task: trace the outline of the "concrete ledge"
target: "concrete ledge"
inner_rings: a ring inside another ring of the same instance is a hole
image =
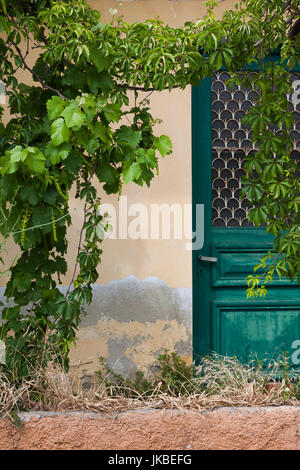
[[[22,424],[20,431],[6,419],[0,419],[0,449],[31,449],[52,450],[59,449],[138,450],[143,449],[166,450],[198,450],[222,449],[235,450],[257,449],[267,450],[300,449],[300,407],[282,406],[280,407],[265,407],[221,408],[211,411],[201,411],[188,410],[184,412],[165,410],[149,410],[124,412],[112,415],[86,412],[64,412],[59,413],[39,412],[20,413]]]

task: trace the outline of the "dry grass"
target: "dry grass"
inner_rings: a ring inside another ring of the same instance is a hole
[[[236,359],[215,355],[203,360],[197,370],[197,376],[188,381],[180,383],[181,393],[174,393],[171,386],[159,380],[153,382],[153,389],[140,391],[120,386],[108,386],[106,379],[96,383],[89,391],[84,391],[76,377],[72,378],[63,371],[57,368],[50,368],[45,372],[36,373],[35,378],[24,382],[17,386],[9,384],[4,375],[0,375],[0,412],[2,416],[9,415],[13,412],[22,410],[41,411],[82,411],[109,412],[126,410],[149,409],[209,409],[224,406],[259,406],[300,405],[299,394],[299,380],[294,382],[287,376],[278,382],[270,383],[270,377],[278,376],[279,365],[274,362],[266,372],[261,368],[248,365],[243,365]]]

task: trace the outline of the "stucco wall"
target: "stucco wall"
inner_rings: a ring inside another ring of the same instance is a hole
[[[186,240],[132,240],[106,240],[103,245],[104,253],[100,270],[99,285],[95,286],[95,295],[93,303],[88,310],[88,315],[83,319],[78,342],[71,355],[72,364],[84,363],[83,372],[89,375],[94,369],[100,355],[107,357],[110,365],[126,375],[136,367],[146,370],[154,363],[155,357],[166,347],[191,359],[192,350],[191,335],[192,313],[191,293],[192,287],[192,267],[191,252],[185,249]],[[128,205],[138,202],[144,204],[149,208],[151,203],[186,204],[191,203],[191,90],[189,86],[185,91],[174,90],[171,94],[167,91],[151,95],[151,107],[153,116],[164,120],[156,129],[156,135],[167,134],[172,138],[174,150],[173,154],[160,161],[160,174],[153,181],[150,189],[131,184],[124,188],[123,195],[127,196]],[[90,5],[102,12],[102,21],[109,21],[111,17],[108,9],[116,7],[128,22],[141,21],[158,16],[163,20],[173,26],[183,25],[185,21],[194,20],[203,16],[205,2],[201,0],[137,0],[118,2],[114,0],[90,0]],[[70,280],[83,215],[78,201],[71,200],[71,209],[73,225],[69,232],[69,244],[68,261],[70,265],[69,273],[63,281],[66,285]],[[218,14],[234,5],[234,0],[224,0],[218,7]],[[15,257],[16,248],[9,243],[7,258]],[[103,202],[110,202],[117,206],[117,198],[103,195]],[[19,70],[18,77],[25,81],[30,81],[28,73]],[[5,286],[6,277],[2,277],[0,281]],[[103,194],[99,184],[99,195]]]
[[[192,264],[191,251],[185,250],[186,240],[105,240],[104,245],[104,253],[99,282],[104,284],[95,288],[95,300],[82,324],[77,345],[72,352],[72,363],[87,362],[83,367],[83,373],[88,375],[96,365],[99,354],[107,357],[109,364],[122,374],[129,375],[137,368],[151,373],[155,364],[155,358],[165,348],[177,351],[189,360],[192,356]],[[128,198],[128,205],[137,202],[145,204],[150,211],[150,203],[187,204],[191,202],[191,87],[183,91],[174,90],[171,94],[167,91],[151,95],[151,107],[153,115],[163,121],[156,129],[157,135],[165,133],[172,138],[174,151],[172,155],[160,161],[160,174],[153,180],[150,189],[137,187],[132,184],[124,188],[124,193]],[[159,0],[137,0],[122,2],[111,0],[90,0],[90,5],[101,11],[103,21],[110,21],[109,8],[116,8],[128,22],[141,21],[158,16],[172,26],[181,26],[186,21],[198,19],[204,14],[204,0],[183,0],[179,1]],[[217,9],[219,14],[232,7],[235,2],[224,0]],[[116,199],[105,197],[105,201],[113,201],[117,204]]]

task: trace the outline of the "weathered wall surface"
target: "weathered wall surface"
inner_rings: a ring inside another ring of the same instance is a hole
[[[82,368],[83,379],[88,382],[91,372],[97,369],[99,356],[103,356],[108,359],[109,364],[116,372],[125,376],[133,376],[137,367],[150,375],[155,373],[155,367],[154,358],[166,348],[175,350],[189,360],[192,354],[191,345],[191,313],[192,307],[191,290],[187,288],[170,288],[166,282],[154,277],[148,277],[144,280],[140,280],[133,275],[118,281],[112,281],[106,285],[95,286],[93,304],[89,309],[88,316],[83,318],[79,335],[79,340],[72,353],[73,363],[87,362]]]
[[[246,408],[222,408],[211,411],[187,411],[183,413],[167,410],[155,410],[120,413],[114,416],[91,413],[20,413],[22,425],[20,431],[7,420],[0,419],[0,450],[14,449],[39,450],[172,450],[230,450],[300,450],[300,407],[284,407]]]
[[[164,348],[175,350],[189,360],[192,356],[192,261],[191,252],[185,249],[186,240],[132,240],[105,240],[104,245],[104,253],[99,282],[104,284],[95,288],[95,298],[87,316],[83,321],[77,345],[72,352],[72,363],[87,362],[83,367],[83,374],[89,375],[97,363],[98,356],[102,355],[108,359],[109,365],[124,375],[131,375],[136,367],[151,374],[155,365],[155,359]],[[151,203],[184,204],[191,203],[191,87],[183,91],[175,90],[170,94],[168,91],[151,95],[151,109],[154,117],[162,119],[162,124],[158,125],[156,131],[158,135],[165,133],[172,138],[174,151],[172,155],[160,161],[160,174],[153,180],[150,189],[129,185],[124,188],[124,193],[128,198],[128,205],[137,202],[144,204],[150,210]],[[182,26],[184,22],[202,17],[204,13],[204,2],[200,0],[183,0],[179,1],[159,0],[137,0],[122,2],[111,0],[90,0],[90,5],[101,11],[103,21],[110,21],[109,8],[116,8],[128,22],[141,21],[158,16],[172,26]],[[235,2],[231,0],[226,0],[219,5],[218,14],[232,7]],[[117,205],[116,197],[105,197],[105,201],[112,202]],[[76,226],[80,227],[80,213],[75,214]]]
[[[192,347],[191,340],[192,307],[191,303],[192,271],[191,251],[185,249],[185,239],[158,240],[144,240],[118,239],[105,241],[103,245],[104,252],[100,269],[99,285],[95,287],[95,299],[83,321],[77,345],[72,352],[72,364],[86,363],[83,367],[85,375],[91,373],[95,368],[99,356],[103,355],[108,358],[110,366],[116,365],[117,369],[126,375],[136,365],[144,370],[153,364],[155,358],[164,348],[175,349],[187,358],[191,358]],[[127,196],[128,206],[137,202],[143,204],[149,209],[152,203],[163,204],[178,204],[182,207],[191,202],[191,90],[189,86],[185,91],[175,90],[170,93],[166,91],[151,95],[151,107],[153,116],[164,121],[156,127],[156,135],[167,134],[172,138],[174,150],[173,154],[160,161],[160,174],[153,181],[150,189],[131,184],[124,188],[123,195]],[[128,22],[141,21],[158,16],[172,26],[181,26],[186,21],[194,20],[203,16],[205,2],[201,0],[136,0],[119,2],[115,0],[89,0],[90,5],[102,12],[102,21],[110,21],[109,8],[116,8]],[[83,214],[78,200],[71,200],[71,209],[73,225],[69,232],[69,250],[67,259],[70,269],[64,280],[65,285],[70,282]],[[224,0],[218,7],[218,14],[234,5],[235,0]],[[14,259],[17,249],[9,243],[7,258]],[[19,71],[18,78],[30,83],[29,72]],[[118,204],[117,198],[112,196],[103,196],[103,202]],[[1,277],[0,281],[4,286],[7,278]],[[104,194],[98,184],[99,195]]]

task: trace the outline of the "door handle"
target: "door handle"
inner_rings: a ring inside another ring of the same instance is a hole
[[[216,263],[217,262],[217,258],[213,257],[209,257],[200,255],[199,258],[198,256],[199,261],[203,261],[212,263]]]

